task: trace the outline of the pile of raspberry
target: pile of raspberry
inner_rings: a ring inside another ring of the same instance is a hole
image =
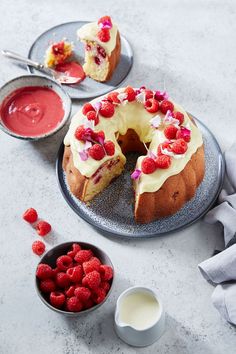
[[[112,22],[110,16],[102,16],[98,21],[98,25],[100,29],[97,34],[98,37],[101,42],[108,42],[110,39],[110,30],[112,27]]]
[[[36,271],[36,276],[39,283],[39,288],[49,303],[56,308],[66,311],[73,312],[79,312],[90,308],[104,301],[105,298],[110,288],[113,277],[113,270],[111,266],[103,264],[101,262],[93,253],[90,249],[82,249],[80,245],[76,243],[74,243],[69,251],[64,255],[59,256],[56,261],[55,268],[43,263],[39,264]]]
[[[80,141],[84,143],[88,142],[93,143],[91,147],[87,149],[88,155],[95,160],[101,160],[103,159],[105,155],[112,156],[114,155],[115,151],[115,146],[113,142],[109,140],[105,141],[105,135],[103,131],[94,132],[91,128],[86,128],[82,125],[76,129],[75,134],[75,138]]]

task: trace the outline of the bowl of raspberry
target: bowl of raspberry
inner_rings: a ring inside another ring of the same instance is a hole
[[[36,289],[39,296],[43,303],[52,310],[67,316],[76,317],[86,314],[96,309],[105,303],[111,292],[114,275],[114,268],[112,263],[107,254],[96,246],[85,242],[75,241],[60,244],[47,252],[42,258],[36,269]]]

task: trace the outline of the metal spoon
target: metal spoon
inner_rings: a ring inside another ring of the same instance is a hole
[[[8,58],[13,59],[24,64],[34,67],[34,68],[43,72],[48,75],[52,76],[55,80],[62,84],[71,84],[78,83],[79,78],[66,75],[65,73],[59,72],[50,68],[45,67],[45,65],[32,60],[27,58],[23,57],[20,55],[11,51],[6,50],[2,50],[1,52],[3,56]]]

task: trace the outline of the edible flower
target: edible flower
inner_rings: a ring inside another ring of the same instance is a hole
[[[135,169],[133,173],[131,175],[131,179],[136,180],[138,180],[139,179],[141,174],[141,170],[137,169]]]

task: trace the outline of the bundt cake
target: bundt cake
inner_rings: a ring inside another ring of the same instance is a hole
[[[114,24],[109,16],[104,16],[97,21],[99,22],[94,22],[86,24],[80,28],[77,32],[78,38],[84,43],[85,47],[85,62],[83,66],[84,71],[86,75],[97,81],[104,82],[110,79],[119,61],[121,48],[120,37],[118,29],[116,24]]]
[[[63,166],[71,192],[82,201],[86,202],[91,200],[107,186],[116,177],[122,173],[126,160],[125,153],[132,151],[136,151],[140,153],[135,169],[131,175],[135,193],[135,203],[134,212],[135,220],[140,223],[147,223],[175,213],[189,200],[193,197],[204,176],[204,150],[202,136],[193,119],[178,105],[171,100],[166,92],[147,90],[144,86],[137,90],[129,86],[93,100],[89,103],[84,104],[82,108],[72,119],[69,130],[64,139],[65,147],[63,161]]]
[[[49,46],[46,51],[44,63],[46,67],[52,68],[58,65],[58,64],[62,64],[68,59],[71,57],[73,50],[73,44],[67,41],[59,41],[61,42],[54,43]]]

